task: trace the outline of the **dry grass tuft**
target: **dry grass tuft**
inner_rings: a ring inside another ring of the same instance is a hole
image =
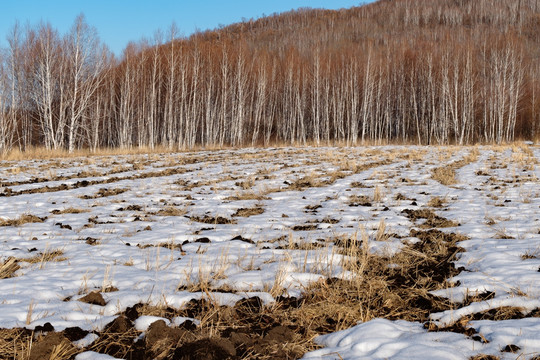
[[[20,268],[18,264],[17,263],[17,259],[11,257],[6,260],[0,265],[0,279],[10,278],[14,276],[15,272]]]
[[[500,360],[500,357],[493,355],[483,354],[479,354],[469,358],[468,360]]]
[[[432,172],[432,179],[433,179],[446,186],[455,184],[457,183],[455,171],[455,168],[451,166],[442,166],[444,167],[439,167],[434,169]]]
[[[495,236],[493,236],[497,239],[514,239],[516,238],[508,234],[505,228],[500,227],[495,229]]]
[[[428,201],[427,206],[430,207],[438,208],[442,207],[447,203],[446,198],[442,198],[438,196],[434,196]]]
[[[11,226],[20,226],[27,223],[41,223],[43,222],[48,218],[44,217],[40,217],[30,214],[24,214],[19,217],[15,219],[0,219],[0,227]]]
[[[93,195],[85,195],[81,196],[81,199],[94,199],[112,196],[121,194],[129,190],[130,189],[122,188],[113,188],[109,189],[105,188],[101,188],[100,190]]]
[[[540,249],[538,246],[536,249],[532,250],[528,250],[525,254],[521,255],[521,257],[523,260],[532,259],[539,259],[540,257]]]
[[[243,190],[247,190],[252,188],[255,184],[255,177],[253,176],[250,177],[242,181],[236,182],[235,185],[242,188]]]
[[[187,214],[188,210],[185,208],[180,209],[180,208],[173,206],[166,206],[166,207],[158,211],[157,214],[163,216],[183,216]]]
[[[348,205],[352,207],[356,207],[361,206],[369,207],[372,206],[371,201],[367,196],[361,195],[353,195],[349,197]]]
[[[89,212],[89,210],[87,209],[82,209],[70,207],[60,210],[52,210],[51,213],[56,215],[59,214],[76,214]]]
[[[297,179],[289,185],[288,190],[302,191],[306,189],[317,187],[321,187],[325,185],[325,183],[318,178],[319,176],[314,174],[310,174],[298,179]]]
[[[216,225],[217,224],[236,224],[236,220],[227,218],[221,216],[217,216],[215,217],[206,215],[204,216],[194,216],[190,217],[191,220],[197,222]]]
[[[248,217],[263,214],[265,210],[264,209],[261,205],[257,205],[257,206],[250,208],[241,208],[236,211],[232,216],[235,217]]]
[[[261,193],[256,193],[251,191],[247,191],[245,192],[240,192],[234,195],[226,197],[224,200],[226,201],[230,201],[251,200],[259,200],[259,201],[263,200],[267,200],[270,198]]]
[[[135,352],[140,351],[141,345],[139,342],[138,347],[136,341],[139,333],[133,326],[132,322],[124,316],[121,316],[116,319],[106,326],[105,330],[100,335],[100,336],[87,350],[93,351],[109,355],[113,357],[125,359],[133,357]]]
[[[67,260],[68,258],[64,256],[64,252],[60,249],[52,250],[47,250],[48,249],[32,257],[28,258],[19,259],[20,262],[24,262],[32,264],[39,264],[40,269],[44,267],[47,262],[59,262]]]
[[[387,227],[384,218],[382,218],[379,223],[377,229],[375,236],[375,240],[378,241],[385,241],[389,240],[391,236],[387,231]]]
[[[377,204],[381,202],[383,199],[385,195],[384,196],[384,192],[381,186],[379,185],[377,185],[374,190],[373,198],[373,202],[377,203]]]
[[[0,359],[21,360],[27,360],[30,356],[30,350],[32,343],[32,333],[30,330],[22,329],[0,329]]]

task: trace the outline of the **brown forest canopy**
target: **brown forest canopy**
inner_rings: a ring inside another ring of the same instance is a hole
[[[76,19],[71,30],[63,36],[48,24],[24,28],[15,26],[8,40],[10,45],[0,53],[0,152],[16,147],[43,146],[54,148],[164,146],[171,147],[268,145],[274,143],[314,143],[411,142],[423,144],[497,142],[537,138],[540,132],[540,0],[380,0],[374,3],[339,11],[303,9],[244,22],[180,39],[174,26],[148,40],[129,44],[117,60],[100,41],[82,16]]]

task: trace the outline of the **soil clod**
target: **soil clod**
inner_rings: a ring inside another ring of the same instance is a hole
[[[79,301],[87,303],[92,305],[105,306],[106,302],[101,294],[102,293],[96,292],[98,291],[94,291],[79,299]]]
[[[222,360],[233,359],[236,355],[236,351],[234,345],[231,341],[224,339],[203,339],[193,342],[187,343],[176,349],[173,356],[173,360]]]

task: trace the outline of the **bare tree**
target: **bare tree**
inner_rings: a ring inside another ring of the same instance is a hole
[[[66,40],[66,49],[67,73],[69,81],[64,87],[67,89],[69,98],[69,119],[67,123],[68,149],[70,153],[74,151],[83,116],[90,106],[92,97],[100,83],[100,74],[104,69],[106,54],[106,49],[100,46],[96,30],[87,24],[83,15],[81,13],[76,19]]]

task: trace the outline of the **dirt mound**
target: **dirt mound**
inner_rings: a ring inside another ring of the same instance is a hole
[[[134,329],[133,324],[126,316],[122,315],[106,325],[104,331],[98,334],[99,337],[87,350],[93,351],[109,355],[114,357],[132,359],[132,360],[143,359],[145,351],[143,341],[137,341],[139,332]]]
[[[62,331],[62,333],[68,340],[73,341],[77,341],[82,339],[88,335],[89,333],[88,331],[84,330],[79,327],[68,327]]]
[[[179,343],[184,343],[195,340],[195,336],[191,332],[184,329],[168,327],[164,320],[158,320],[150,325],[146,333],[145,342],[145,357],[151,359],[158,359],[166,357],[172,349],[175,349]]]
[[[202,339],[194,342],[187,343],[175,350],[173,357],[174,360],[217,360],[236,359],[236,351],[232,342],[225,339]]]
[[[107,325],[106,325],[104,333],[124,333],[128,331],[133,328],[133,323],[125,316],[121,315]]]
[[[94,291],[79,299],[78,301],[84,302],[89,304],[101,306],[105,306],[106,302],[100,292],[96,291]]]
[[[55,332],[51,332],[46,335],[38,339],[36,343],[33,344],[30,351],[29,360],[38,360],[60,358],[66,358],[77,353],[78,351],[66,337],[61,333]]]

